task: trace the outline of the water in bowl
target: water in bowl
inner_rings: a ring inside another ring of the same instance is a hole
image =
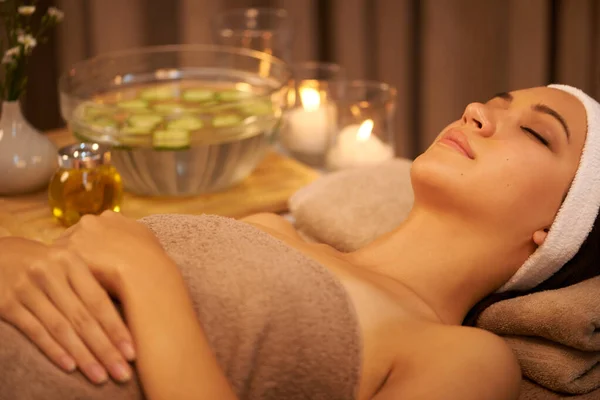
[[[122,175],[125,189],[141,195],[170,196],[192,195],[222,189],[237,183],[249,175],[264,156],[268,146],[272,142],[275,129],[281,113],[281,107],[267,91],[269,87],[263,87],[243,82],[231,83],[182,80],[161,84],[142,84],[113,90],[97,95],[90,101],[82,103],[74,110],[73,124],[75,133],[82,139],[110,143],[113,147],[113,163]]]

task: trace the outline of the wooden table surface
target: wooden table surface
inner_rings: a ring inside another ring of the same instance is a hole
[[[229,189],[220,192],[184,198],[164,198],[142,197],[127,193],[123,197],[122,211],[124,215],[135,218],[158,213],[214,214],[238,218],[257,212],[283,212],[287,210],[287,200],[296,191],[318,177],[318,172],[298,162],[271,151],[250,176],[241,183]],[[47,191],[37,193],[21,196],[0,196],[0,236],[14,235],[27,237],[49,243],[65,229],[52,217],[47,200]],[[52,141],[59,147],[75,142],[74,138],[65,129],[48,133]]]

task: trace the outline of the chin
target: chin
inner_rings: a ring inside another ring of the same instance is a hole
[[[473,176],[474,165],[470,159],[450,148],[446,148],[439,144],[435,144],[414,160],[411,170],[411,179],[416,202],[443,205],[443,207],[450,207],[454,204],[464,207],[472,201],[473,186],[469,182]]]

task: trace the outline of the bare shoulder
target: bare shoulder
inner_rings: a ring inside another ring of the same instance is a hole
[[[409,339],[413,348],[412,355],[403,354],[383,389],[373,400],[388,400],[406,398],[415,399],[442,400],[518,400],[521,377],[521,372],[515,356],[503,339],[489,332],[475,328],[429,324],[424,324],[419,330],[419,336]]]

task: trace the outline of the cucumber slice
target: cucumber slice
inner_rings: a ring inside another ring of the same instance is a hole
[[[158,150],[179,150],[189,148],[190,144],[190,134],[188,131],[179,129],[170,129],[166,130],[160,130],[154,131],[152,141],[153,147]]]
[[[218,115],[213,118],[212,123],[214,127],[225,127],[234,126],[240,124],[243,120],[239,115],[233,114],[220,114],[222,115]]]
[[[118,103],[117,104],[118,107],[123,109],[135,111],[138,110],[146,110],[148,106],[148,102],[144,100],[137,99],[135,100],[122,101]]]
[[[113,128],[117,126],[117,121],[111,118],[107,117],[99,117],[95,119],[94,119],[91,125],[96,128]]]
[[[236,125],[240,124],[243,120],[240,116],[233,114],[226,114],[222,115],[218,115],[214,117],[212,121],[212,125],[215,127],[227,127]]]
[[[202,106],[205,108],[210,108],[216,106],[220,104],[219,102],[215,100],[213,100],[206,102],[202,103]]]
[[[190,102],[203,102],[208,101],[214,98],[214,92],[206,89],[189,89],[183,92],[183,100]]]
[[[129,135],[145,135],[150,134],[151,130],[151,127],[141,126],[126,126],[121,129],[121,133]]]
[[[144,100],[151,101],[161,101],[168,100],[174,98],[176,94],[175,92],[175,88],[166,86],[161,87],[153,87],[142,90],[139,94],[138,97]]]
[[[273,109],[271,101],[256,101],[244,105],[244,106],[240,107],[240,111],[244,114],[250,116],[261,116],[271,114],[273,114]]]
[[[106,117],[112,115],[113,110],[107,108],[107,107],[100,104],[91,104],[85,106],[83,110],[83,116],[86,120],[90,121],[95,119],[99,117]]]
[[[170,121],[167,125],[167,129],[174,130],[184,130],[191,131],[199,129],[203,127],[203,122],[197,118],[189,116]]]
[[[154,112],[149,108],[140,108],[138,109],[129,109],[125,110],[130,114],[137,115],[146,115],[151,114]]]
[[[239,100],[251,97],[253,93],[249,92],[234,90],[229,90],[227,91],[222,91],[217,93],[217,98],[221,101],[226,102],[230,102]]]
[[[180,113],[184,111],[185,111],[185,109],[181,104],[177,103],[161,103],[153,105],[154,110],[162,114],[167,114]]]
[[[148,128],[150,129],[154,127],[163,121],[162,117],[158,115],[132,115],[127,120],[130,125],[136,127]]]

